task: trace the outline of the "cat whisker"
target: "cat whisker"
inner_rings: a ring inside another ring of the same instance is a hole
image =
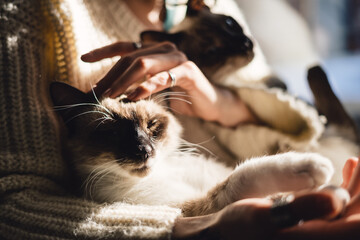
[[[96,129],[102,124],[107,121],[113,121],[115,120],[107,116],[102,116],[104,117],[101,117],[97,119],[96,119],[89,123],[89,125],[91,125],[95,122],[100,121],[95,128]]]
[[[191,105],[192,103],[192,102],[182,98],[172,97],[168,97],[170,98],[163,99],[158,102],[158,104],[160,104],[164,101],[171,100],[177,100],[182,101]]]
[[[92,103],[80,103],[76,104],[64,105],[58,106],[54,106],[53,109],[57,110],[55,111],[59,110],[63,110],[75,107],[86,106],[99,106],[98,104]]]
[[[157,94],[156,97],[153,98],[153,101],[157,102],[160,98],[161,99],[171,96],[175,96],[190,97],[189,95],[184,92],[165,92],[163,93]]]
[[[97,113],[102,114],[106,117],[109,117],[106,113],[99,111],[92,110],[94,111],[90,111],[84,112],[74,116],[65,122],[66,124],[78,117],[88,114]]]
[[[52,108],[56,111],[59,111],[68,109],[72,108],[85,106],[94,107],[98,107],[105,110],[106,112],[107,113],[103,112],[100,113],[108,115],[109,118],[113,117],[113,113],[111,113],[108,109],[103,106],[99,104],[89,103],[81,103],[77,104],[65,105],[59,106],[55,106]],[[98,111],[99,113],[101,112],[99,111]]]
[[[90,174],[89,174],[87,178],[84,182],[82,186],[82,187],[87,196],[88,195],[91,200],[92,198],[92,183],[96,178],[98,176],[99,172],[95,172],[101,167],[99,166],[92,170]]]
[[[116,164],[116,160],[114,160],[103,164],[101,164],[93,169],[87,178],[84,182],[83,186],[85,191],[88,196],[92,199],[92,193],[96,186],[102,178],[111,173],[114,165],[115,162]],[[85,187],[84,185],[85,183]]]
[[[211,155],[211,156],[216,157],[216,155],[205,147],[201,145],[207,143],[214,140],[215,138],[214,136],[209,139],[199,143],[192,143],[187,141],[183,139],[181,139],[180,146],[181,146],[181,150],[185,149],[192,151],[194,148],[196,153],[197,150],[198,152],[198,149],[201,149],[205,151]]]
[[[113,113],[107,109],[107,108],[103,106],[96,95],[95,91],[94,90],[93,86],[91,86],[91,90],[93,95],[95,99],[98,104],[97,105],[103,109],[113,117]]]
[[[106,177],[110,178],[107,176],[113,172],[109,171],[104,171],[101,173],[104,173],[99,176],[101,177],[99,177],[93,181],[93,185],[92,190],[97,189],[95,188],[99,185],[101,186],[102,181],[101,180]],[[105,185],[107,185],[108,181],[107,180]],[[111,176],[110,177],[111,179]]]
[[[103,119],[100,123],[99,122],[95,128],[96,129],[106,121],[110,119],[107,118],[103,118]]]
[[[155,96],[158,97],[158,96],[161,97],[173,95],[189,95],[185,92],[177,92],[171,91],[167,91],[165,92],[159,93]]]
[[[180,115],[182,115],[182,113],[174,109],[169,106],[163,106],[163,108],[171,112],[176,113]]]

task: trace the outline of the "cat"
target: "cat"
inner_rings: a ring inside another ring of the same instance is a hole
[[[358,156],[360,153],[360,136],[357,126],[351,116],[349,115],[341,102],[334,92],[331,86],[326,73],[321,66],[315,66],[308,69],[308,80],[309,86],[313,94],[315,106],[320,114],[326,117],[326,127],[324,132],[315,147],[308,150],[317,152],[328,158],[332,161],[335,171],[330,184],[339,185],[342,181],[342,169],[347,158],[354,156]]]
[[[174,43],[177,47],[182,52],[201,69],[205,76],[213,83],[220,83],[231,74],[250,63],[254,57],[254,42],[244,33],[243,29],[233,17],[227,15],[214,13],[201,1],[188,1],[186,15],[183,21],[172,28],[169,32],[152,30],[144,31],[140,34],[141,42],[146,43],[168,41]],[[272,75],[260,81],[268,87],[276,87],[286,90],[286,84],[277,77]]]
[[[350,115],[349,115],[341,102],[334,92],[330,84],[326,73],[321,66],[315,66],[308,69],[308,80],[309,86],[313,94],[316,108],[318,109],[319,113],[324,115],[327,119],[327,124],[329,127],[328,129],[335,132],[339,135],[354,142],[359,144],[360,140],[359,131],[354,121]]]
[[[269,156],[255,158],[248,160],[234,168],[230,168],[222,164],[195,152],[186,145],[181,139],[182,128],[177,119],[162,104],[161,94],[150,99],[131,102],[122,97],[114,99],[106,98],[98,100],[93,94],[87,94],[65,83],[53,82],[50,88],[51,95],[55,108],[59,113],[68,128],[68,136],[67,147],[74,167],[82,182],[82,186],[85,196],[95,201],[106,202],[124,201],[136,204],[161,205],[167,205],[181,208],[184,216],[192,216],[203,215],[215,212],[229,204],[241,199],[253,197],[265,197],[275,193],[293,191],[318,187],[328,182],[333,172],[332,165],[328,159],[314,153],[302,153],[290,152]]]

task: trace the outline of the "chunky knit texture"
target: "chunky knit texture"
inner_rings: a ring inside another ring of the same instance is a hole
[[[180,210],[163,206],[143,206],[120,203],[109,205],[102,205],[75,197],[69,194],[64,186],[68,176],[65,163],[61,155],[59,127],[48,97],[48,83],[54,79],[78,85],[76,76],[80,74],[79,67],[73,62],[78,58],[75,42],[75,36],[71,28],[71,12],[66,4],[58,0],[25,1],[2,1],[0,7],[0,157],[0,239],[98,239],[141,238],[154,239],[169,238],[176,217],[180,215]]]

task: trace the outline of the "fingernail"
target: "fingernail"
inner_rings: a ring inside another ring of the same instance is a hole
[[[345,205],[350,202],[350,195],[348,191],[346,189],[339,187],[331,185],[329,185],[320,189],[320,191],[325,191],[329,190],[334,192],[334,193],[341,202]]]
[[[348,203],[349,203],[351,198],[349,193],[346,189],[330,185],[331,186],[326,186],[319,190],[322,192],[326,192],[328,191],[336,196],[331,203],[332,205],[333,211],[329,214],[323,217],[325,219],[333,219],[342,214],[343,214],[344,211],[347,204]]]
[[[83,61],[85,61],[85,62],[90,60],[89,57],[91,57],[92,53],[93,52],[89,52],[87,53],[86,53],[82,55],[81,55],[80,59]]]

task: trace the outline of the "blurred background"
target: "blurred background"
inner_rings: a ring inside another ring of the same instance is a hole
[[[289,91],[307,101],[312,102],[312,95],[308,87],[306,76],[306,68],[320,61],[328,74],[333,89],[345,106],[350,114],[355,117],[360,125],[360,0],[236,0],[248,21],[254,37],[258,41],[275,72],[288,84]]]
[[[311,30],[316,50],[323,61],[325,66],[330,74],[333,87],[339,96],[346,104],[348,109],[359,117],[360,109],[360,0],[287,0],[303,17]]]

